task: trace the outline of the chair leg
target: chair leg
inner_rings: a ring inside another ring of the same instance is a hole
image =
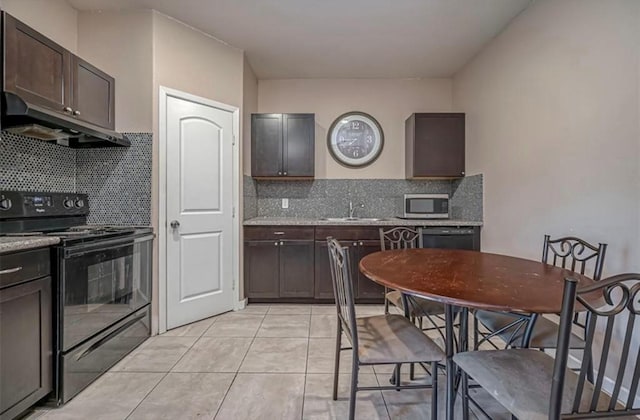
[[[414,380],[415,378],[415,365],[416,364],[412,363],[410,365],[410,380]]]
[[[469,407],[468,384],[468,376],[466,372],[462,371],[461,385],[462,389],[462,414],[463,420],[469,420]]]
[[[354,420],[355,418],[356,395],[358,382],[359,362],[357,355],[357,351],[354,349],[353,354],[351,380],[350,398],[349,407],[349,420]]]
[[[333,397],[333,401],[337,400],[338,387],[339,375],[339,370],[341,347],[342,330],[339,318],[338,320],[337,331],[335,356],[334,371]]]
[[[478,320],[474,313],[473,318],[473,330],[474,336],[473,334],[474,340],[473,349],[478,351],[479,344],[478,346],[479,338],[479,329]]]
[[[431,420],[437,420],[438,416],[438,363],[433,361],[431,365],[432,389],[432,403]]]
[[[401,364],[397,364],[396,367],[394,374],[395,372],[395,381],[394,381],[397,388],[395,389],[398,391],[400,391],[401,379]]]

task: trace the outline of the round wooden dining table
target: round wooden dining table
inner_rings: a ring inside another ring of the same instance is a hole
[[[445,344],[447,381],[446,420],[453,420],[455,399],[455,380],[456,368],[452,359],[454,352],[454,317],[456,308],[464,308],[460,320],[460,337],[457,351],[467,351],[467,308],[541,314],[561,313],[564,278],[571,277],[578,280],[578,288],[595,283],[592,279],[569,270],[535,261],[514,257],[476,251],[420,248],[376,252],[365,256],[359,263],[359,270],[371,280],[386,287],[400,291],[410,296],[416,296],[443,303],[445,308]]]

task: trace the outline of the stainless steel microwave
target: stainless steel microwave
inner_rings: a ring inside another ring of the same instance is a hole
[[[405,194],[403,198],[401,208],[403,212],[400,216],[401,218],[412,219],[445,219],[449,218],[449,194]]]

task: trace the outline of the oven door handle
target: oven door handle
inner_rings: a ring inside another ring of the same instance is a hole
[[[67,258],[81,256],[88,253],[102,251],[142,242],[153,240],[155,236],[154,234],[149,234],[143,236],[122,238],[110,240],[84,244],[66,248],[64,248],[64,258]]]
[[[85,357],[103,345],[117,335],[145,317],[147,316],[147,312],[139,315],[128,321],[123,325],[119,327],[94,343],[79,355],[77,356],[76,361],[78,361]]]

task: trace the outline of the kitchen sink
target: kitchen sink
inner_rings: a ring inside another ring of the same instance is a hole
[[[323,221],[344,222],[368,222],[383,221],[387,219],[382,218],[372,218],[350,217],[339,217],[333,218],[329,217],[327,218],[320,218],[319,220]]]

